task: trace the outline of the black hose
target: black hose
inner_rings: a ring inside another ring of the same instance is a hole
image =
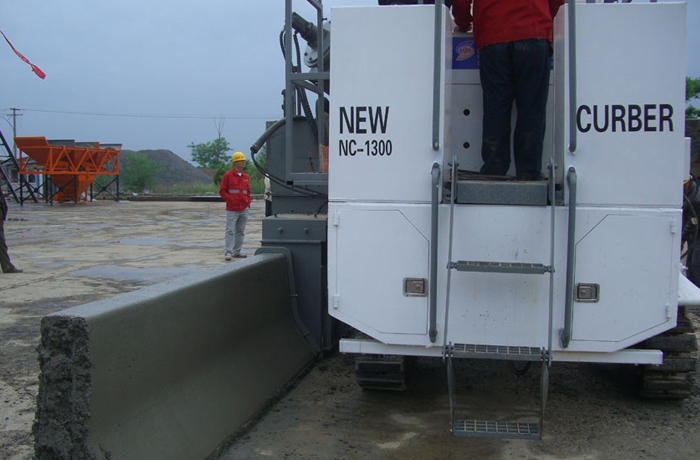
[[[700,222],[698,218],[697,214],[693,205],[689,198],[684,194],[684,200],[688,203],[690,211],[695,219],[696,223],[694,227],[693,237],[686,241],[687,245],[686,251],[681,254],[681,259],[687,256],[692,249],[694,245],[697,240],[698,232],[698,227],[700,227]]]
[[[287,184],[285,180],[274,175],[260,165],[255,158],[255,156],[265,143],[271,138],[273,134],[286,124],[286,118],[283,118],[271,125],[250,148],[251,158],[256,168],[261,174],[277,184],[294,192],[303,194],[309,196],[316,196],[327,197],[327,194],[304,187]],[[297,120],[304,118],[300,116],[297,116],[293,118]]]
[[[308,100],[306,93],[306,89],[299,85],[295,84],[295,88],[299,96],[302,106],[303,111],[307,121],[309,129],[316,145],[318,145],[318,132],[316,124],[314,122],[314,118]],[[294,40],[297,56],[297,68],[301,71],[301,56],[298,38],[298,33],[294,33]]]

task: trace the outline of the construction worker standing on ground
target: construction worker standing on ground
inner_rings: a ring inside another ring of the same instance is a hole
[[[452,8],[453,16],[460,31],[467,32],[474,25],[474,39],[480,54],[480,76],[483,93],[483,117],[482,158],[484,162],[480,172],[485,175],[506,176],[510,166],[511,114],[514,101],[517,109],[517,119],[513,140],[513,148],[517,180],[541,180],[542,150],[546,124],[546,109],[551,62],[553,18],[565,0],[454,0]],[[473,17],[471,9],[473,2]]]
[[[23,271],[18,269],[12,264],[9,256],[4,234],[4,222],[7,216],[8,207],[1,189],[0,187],[0,259],[0,263],[3,273],[20,273]]]
[[[249,214],[251,199],[250,192],[249,177],[244,171],[246,163],[246,159],[242,152],[235,152],[232,158],[234,168],[224,174],[220,183],[220,195],[226,202],[225,258],[227,260],[247,257],[241,251],[244,240],[245,230]]]

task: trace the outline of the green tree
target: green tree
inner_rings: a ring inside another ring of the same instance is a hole
[[[700,97],[700,78],[686,77],[686,102],[689,102],[694,99]],[[692,105],[689,104],[686,110],[686,118],[693,119],[700,118],[700,110]]]
[[[200,167],[207,168],[217,168],[229,160],[227,152],[231,150],[229,144],[224,137],[219,137],[213,141],[196,144],[192,143],[188,146],[191,150],[191,157],[193,162],[197,163]]]
[[[140,192],[148,188],[156,182],[156,176],[163,166],[150,159],[146,154],[138,153],[134,153],[124,158],[120,166],[120,181],[125,190]]]
[[[222,163],[217,169],[213,177],[213,180],[216,185],[219,185],[222,177],[225,173],[233,168],[233,163],[231,162],[227,162],[229,163]]]

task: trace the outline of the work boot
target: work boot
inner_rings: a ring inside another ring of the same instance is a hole
[[[15,273],[21,273],[24,271],[20,269],[15,268],[17,267],[11,266],[13,267],[7,268],[8,269],[3,268],[3,273],[8,273],[6,274]]]
[[[516,173],[516,181],[542,181],[547,179],[538,171],[525,171]]]

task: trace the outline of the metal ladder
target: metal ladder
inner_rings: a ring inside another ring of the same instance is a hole
[[[457,157],[453,154],[450,202],[450,218],[446,291],[445,318],[443,329],[443,358],[446,362],[450,403],[451,430],[454,436],[465,437],[529,439],[541,439],[543,419],[549,384],[549,370],[551,363],[553,299],[555,208],[554,161],[550,160],[549,170],[550,226],[550,265],[513,262],[452,261],[454,218],[454,210],[457,193]],[[488,345],[447,342],[450,304],[451,275],[453,270],[457,271],[502,274],[514,274],[543,275],[549,272],[549,307],[547,347]],[[455,420],[456,397],[453,358],[504,360],[534,362],[541,361],[541,390],[539,419],[537,423],[478,420]]]

